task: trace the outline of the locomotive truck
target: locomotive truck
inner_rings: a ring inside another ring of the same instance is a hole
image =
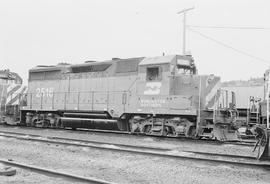
[[[180,136],[196,138],[211,138],[221,140],[233,140],[237,139],[236,133],[233,124],[237,118],[237,112],[235,108],[235,96],[233,92],[220,89],[220,77],[212,75],[198,75],[194,60],[190,55],[167,55],[165,56],[130,58],[126,59],[115,58],[107,61],[87,61],[81,64],[69,64],[63,63],[53,66],[38,66],[29,70],[27,101],[27,105],[21,109],[20,120],[20,125],[43,127],[50,127],[100,129],[126,131],[133,133],[176,137]]]

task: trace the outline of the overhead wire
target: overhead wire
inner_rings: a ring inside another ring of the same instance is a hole
[[[259,61],[262,62],[269,64],[270,64],[270,61],[264,59],[253,55],[249,53],[239,49],[233,47],[220,41],[213,38],[204,34],[189,27],[187,27],[188,30],[199,35],[204,38],[212,41],[224,47],[229,49],[234,50],[234,51],[246,56],[250,57]]]
[[[187,27],[197,28],[201,28],[214,29],[237,29],[244,30],[242,29],[247,30],[270,30],[270,27],[248,27],[234,26],[236,27],[232,26],[208,26],[192,25],[187,25]]]

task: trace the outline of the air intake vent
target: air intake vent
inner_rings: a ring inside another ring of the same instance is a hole
[[[90,60],[89,61],[85,61],[85,63],[93,63],[97,61]]]
[[[93,72],[99,72],[104,71],[112,65],[110,64],[98,64],[100,65],[96,65],[80,66],[76,66],[72,67],[72,72],[74,73],[78,73]]]

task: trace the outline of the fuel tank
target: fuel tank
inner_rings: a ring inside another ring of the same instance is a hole
[[[119,131],[121,129],[119,125],[119,123],[122,123],[116,120],[108,119],[101,119],[87,118],[69,117],[61,117],[61,122],[63,127],[78,128],[94,129],[111,130]]]

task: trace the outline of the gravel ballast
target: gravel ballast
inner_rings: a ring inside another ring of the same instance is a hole
[[[265,170],[256,168],[248,168],[235,166],[192,161],[185,160],[164,158],[151,156],[141,155],[88,148],[81,148],[74,146],[67,146],[26,141],[10,138],[0,137],[0,157],[3,159],[11,159],[17,162],[25,163],[32,165],[74,174],[87,177],[93,177],[117,183],[170,183],[199,184],[203,183],[207,184],[226,183],[251,183],[249,184],[258,183],[269,183],[270,179],[269,172]],[[13,183],[66,183],[63,179],[57,178],[58,180],[54,178],[19,169],[15,176],[8,177],[0,176],[1,182],[9,180]],[[71,138],[86,139],[104,141],[108,140],[115,141],[122,143],[127,143],[132,139],[131,137],[124,140],[124,136],[107,137],[109,135],[72,133],[64,131],[57,132],[39,129],[41,130],[30,130],[33,132],[49,136],[53,133],[56,137],[64,135]],[[165,145],[166,141],[157,141],[153,138],[149,137],[141,137],[131,142],[134,144],[145,142],[143,144],[159,146]],[[181,146],[190,148],[199,149],[198,146],[186,142],[173,145],[180,149]],[[219,146],[209,145],[210,149],[228,149],[237,150],[232,146]]]

